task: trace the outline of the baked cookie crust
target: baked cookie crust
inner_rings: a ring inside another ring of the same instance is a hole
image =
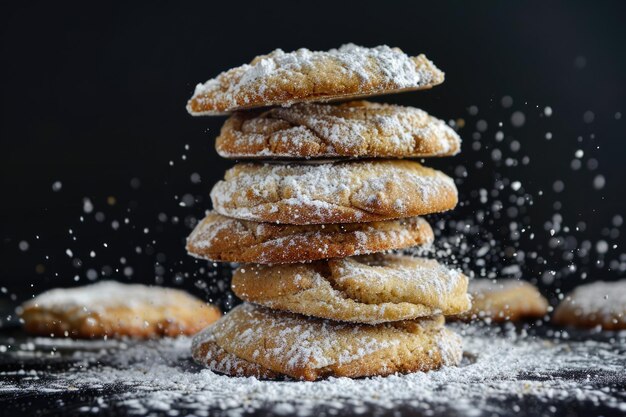
[[[541,294],[535,286],[527,282],[514,279],[499,279],[495,281],[487,279],[474,279],[469,282],[469,292],[472,298],[472,304],[471,309],[457,318],[467,321],[475,319],[486,320],[497,323],[509,321],[519,321],[529,319],[540,319],[547,314],[549,305],[547,300]]]
[[[424,219],[419,217],[368,223],[358,223],[315,225],[291,225],[256,222],[229,218],[214,212],[208,212],[206,216],[195,228],[187,240],[187,251],[193,256],[206,260],[245,263],[272,264],[309,262],[321,259],[336,258],[411,247],[430,245],[434,238],[432,229]]]
[[[351,157],[370,158],[382,157],[391,158],[410,158],[454,155],[460,151],[461,140],[455,131],[443,121],[431,116],[422,110],[409,107],[360,101],[336,105],[322,104],[299,104],[286,108],[280,107],[260,112],[237,112],[225,122],[216,141],[217,152],[221,157],[238,159],[253,158],[282,158],[289,159]]]
[[[556,324],[585,328],[593,328],[599,326],[605,330],[626,330],[626,279],[614,282],[605,282],[601,281],[579,286],[561,302],[555,311],[552,320]]]
[[[192,348],[192,355],[196,361],[216,371],[232,375],[257,376],[260,371],[240,364],[247,363],[254,364],[272,372],[298,379],[311,381],[330,376],[351,378],[433,370],[445,365],[455,365],[460,362],[462,354],[461,339],[443,326],[444,320],[442,316],[377,325],[363,325],[345,324],[271,310],[249,304],[243,304],[234,309],[220,320],[194,337]],[[240,361],[235,371],[229,371],[229,367],[217,365],[225,354]],[[217,357],[211,356],[216,350],[222,354]]]
[[[187,110],[192,115],[220,115],[239,110],[278,105],[285,106],[301,102],[339,100],[430,88],[444,82],[444,73],[423,55],[410,57],[399,49],[382,46],[369,48],[348,44],[328,51],[311,51],[304,48],[288,53],[278,49],[268,54],[254,58],[251,63],[225,71],[216,77],[196,86],[193,96],[187,103]]]
[[[222,316],[220,310],[180,290],[134,284],[127,284],[111,281],[103,281],[91,285],[68,289],[56,289],[45,292],[22,305],[20,315],[24,323],[25,330],[29,333],[46,336],[81,338],[107,338],[130,337],[136,338],[173,337],[183,335],[193,335]]]
[[[238,164],[226,172],[225,179],[217,183],[210,192],[215,211],[225,216],[254,221],[290,224],[318,224],[368,222],[410,217],[449,210],[455,207],[458,200],[456,187],[453,180],[441,172],[407,160],[371,160],[317,164],[264,164],[254,163]]]
[[[470,308],[470,299],[467,293],[468,278],[459,271],[451,270],[430,259],[388,254],[378,254],[302,264],[268,266],[256,265],[243,265],[234,272],[232,283],[232,288],[236,295],[243,300],[275,309],[332,320],[371,324],[412,319],[442,314],[447,315],[459,314]]]

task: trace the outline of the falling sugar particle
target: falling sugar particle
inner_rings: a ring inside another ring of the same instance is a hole
[[[522,127],[525,123],[525,114],[520,111],[516,111],[512,114],[511,119],[511,124],[515,127]]]
[[[595,118],[595,114],[592,111],[588,110],[583,115],[583,121],[588,124],[593,122]]]
[[[468,108],[468,113],[473,116],[477,115],[478,113],[478,107],[474,105],[473,105]]]
[[[557,193],[559,193],[563,191],[565,187],[564,182],[560,180],[558,180],[553,183],[553,190]]]
[[[73,253],[71,249],[67,248],[65,252],[67,256],[71,258],[73,257]]]
[[[511,183],[511,187],[514,191],[518,191],[521,187],[521,182],[519,181],[515,181]]]
[[[593,185],[594,189],[599,190],[605,187],[606,181],[604,176],[599,174],[599,175],[596,176],[593,181]]]
[[[507,95],[502,97],[501,102],[502,107],[506,108],[510,108],[513,104],[513,101],[512,97]]]
[[[88,214],[92,212],[94,208],[94,207],[90,199],[88,198],[83,198],[83,212]]]
[[[23,240],[18,243],[18,248],[23,252],[28,250],[29,248],[29,243],[26,241]]]
[[[577,69],[582,69],[586,67],[587,61],[586,57],[582,56],[577,56],[574,61],[574,67]]]
[[[553,136],[551,132],[546,132],[545,137],[546,140],[551,140]]]
[[[476,129],[480,132],[484,132],[487,130],[488,126],[487,122],[486,121],[481,119],[476,124]]]
[[[607,252],[608,252],[609,247],[608,243],[604,240],[599,240],[596,244],[596,251],[600,254],[604,254]]]
[[[61,190],[62,188],[62,182],[60,181],[55,181],[52,185],[52,190],[55,192],[57,192]]]
[[[552,108],[550,106],[546,106],[544,109],[544,114],[546,117],[550,117],[553,113]]]
[[[614,116],[614,117],[616,120],[620,120],[622,116],[621,112],[616,112]]]
[[[581,158],[584,156],[584,151],[580,149],[578,149],[575,153],[575,157],[580,159]]]
[[[86,275],[87,279],[92,280],[92,281],[97,279],[98,278],[98,274],[96,270],[94,269],[89,269],[86,271]]]
[[[201,181],[201,177],[199,173],[192,173],[190,177],[190,181],[194,184],[199,184]]]
[[[139,180],[140,179],[135,177],[131,179],[130,184],[131,188],[136,189],[138,189],[141,185],[141,181]]]

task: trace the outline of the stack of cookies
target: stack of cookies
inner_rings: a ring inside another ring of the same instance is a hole
[[[289,53],[277,50],[198,85],[187,109],[193,115],[230,115],[217,139],[217,153],[226,158],[251,161],[235,165],[211,191],[213,207],[188,238],[187,249],[191,255],[215,262],[232,262],[240,264],[233,277],[232,289],[245,302],[193,338],[193,359],[215,371],[231,375],[271,378],[286,377],[313,380],[329,376],[357,377],[430,370],[460,362],[462,351],[460,337],[444,327],[444,315],[457,315],[469,309],[468,280],[462,273],[448,269],[434,260],[390,253],[390,251],[431,244],[434,232],[421,216],[454,208],[458,193],[452,178],[408,159],[452,155],[460,150],[460,137],[442,121],[414,108],[346,99],[430,88],[444,81],[444,74],[424,56],[410,57],[397,48],[347,46],[321,53],[302,49]]]

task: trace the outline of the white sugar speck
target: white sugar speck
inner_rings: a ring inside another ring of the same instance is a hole
[[[89,198],[83,198],[83,212],[88,214],[92,212],[94,208],[93,204]]]
[[[55,181],[52,185],[52,190],[55,192],[57,192],[61,190],[62,188],[62,182],[60,181]]]

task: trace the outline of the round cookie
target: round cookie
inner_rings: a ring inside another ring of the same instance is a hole
[[[338,105],[320,104],[299,104],[289,107],[279,107],[260,112],[239,112],[230,117],[223,126],[216,142],[217,153],[226,158],[287,158],[291,159],[308,158],[370,157],[405,158],[454,155],[459,152],[461,141],[456,132],[443,121],[435,118],[420,109],[361,101],[356,101]]]
[[[495,281],[488,279],[476,279],[469,282],[469,292],[472,298],[472,305],[470,310],[458,317],[467,321],[475,319],[487,320],[493,322],[518,321],[534,318],[542,318],[548,311],[548,303],[535,286],[527,282],[514,279],[499,279]]]
[[[290,225],[254,222],[229,218],[210,211],[206,216],[195,228],[187,240],[187,250],[192,256],[213,261],[266,264],[307,262],[321,259],[336,258],[432,244],[433,239],[433,231],[427,222],[421,217],[366,223],[331,224],[325,225]]]
[[[470,299],[467,293],[468,278],[458,271],[450,270],[431,259],[389,254],[378,254],[302,264],[295,264],[271,266],[255,265],[244,265],[235,271],[232,282],[232,289],[239,298],[274,309],[283,310],[310,316],[334,320],[373,324],[411,319],[442,314],[447,315],[459,314],[470,308]]]
[[[626,330],[626,280],[612,282],[605,282],[601,281],[579,286],[561,302],[555,311],[552,320],[556,324],[587,328],[592,328],[598,326],[605,330]]]
[[[215,211],[226,216],[248,220],[292,224],[315,224],[369,222],[409,217],[454,209],[458,199],[456,186],[451,178],[440,172],[423,166],[416,162],[405,160],[374,160],[331,163],[327,164],[238,164],[226,172],[225,179],[217,183],[211,191],[211,197]]]
[[[299,102],[335,100],[385,94],[430,88],[444,81],[444,73],[423,55],[410,57],[397,48],[382,46],[368,48],[349,44],[327,51],[312,51],[303,48],[287,53],[278,49],[269,54],[257,57],[249,64],[231,69],[204,83],[198,84],[191,99],[187,103],[187,111],[193,115],[219,115],[238,110],[277,105],[285,106]]]
[[[113,281],[103,281],[91,285],[67,289],[56,289],[44,292],[21,306],[20,313],[26,332],[47,336],[66,336],[77,338],[123,337],[148,338],[164,336],[193,335],[219,318],[222,314],[217,307],[208,304],[180,290],[134,284],[125,284]]]
[[[313,381],[325,377],[360,377],[433,370],[445,365],[455,365],[460,362],[462,354],[461,339],[443,326],[444,320],[441,315],[418,320],[372,325],[359,325],[340,323],[271,310],[249,304],[243,304],[234,309],[220,320],[194,337],[192,345],[192,355],[196,361],[215,371],[232,375],[267,377],[267,373],[285,375],[293,378]]]

